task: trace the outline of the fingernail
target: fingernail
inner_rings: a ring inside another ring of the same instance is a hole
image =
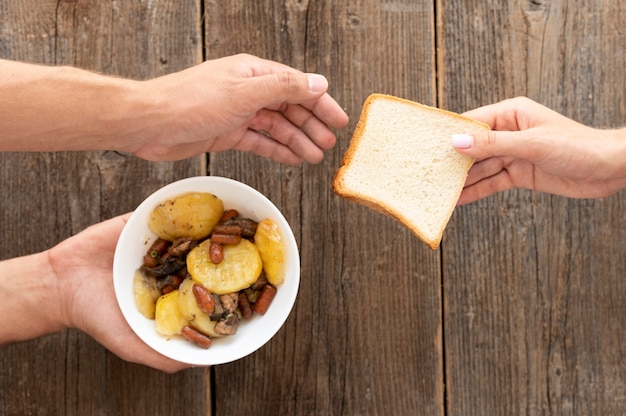
[[[322,75],[316,74],[309,74],[308,77],[309,88],[311,92],[317,93],[326,91],[328,87],[328,82],[326,78]]]
[[[458,149],[467,149],[472,147],[474,140],[473,136],[468,134],[454,134],[452,137],[452,146]]]

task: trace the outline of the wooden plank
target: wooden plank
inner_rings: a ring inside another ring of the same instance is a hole
[[[58,65],[67,64],[143,80],[197,63],[201,58],[200,19],[206,19],[205,45],[209,59],[245,51],[329,76],[332,94],[347,108],[352,123],[340,133],[338,145],[321,165],[288,167],[249,154],[225,153],[210,157],[209,172],[238,179],[259,188],[283,210],[295,231],[302,253],[302,281],[299,300],[285,327],[266,347],[241,361],[207,370],[189,370],[172,376],[120,361],[85,335],[72,330],[0,349],[0,414],[177,414],[191,408],[194,414],[211,414],[212,393],[216,393],[215,414],[600,414],[623,414],[626,406],[624,334],[626,261],[620,248],[625,240],[624,192],[601,201],[571,200],[523,191],[508,192],[455,211],[440,252],[432,252],[392,220],[335,197],[329,187],[367,94],[385,92],[459,111],[523,93],[585,123],[597,126],[622,126],[626,105],[624,59],[626,5],[608,0],[480,2],[374,1],[300,2],[222,2],[205,0],[203,18],[199,2],[188,4],[163,0],[144,2],[0,1],[0,57]],[[1,154],[2,191],[3,259],[42,250],[93,223],[130,210],[149,193],[175,178],[206,173],[203,158],[174,163],[149,163],[115,152]],[[435,21],[439,53],[435,66]],[[217,375],[211,391],[210,373]]]
[[[434,10],[431,1],[382,2],[366,1],[303,2],[285,1],[247,3],[208,1],[204,4],[207,23],[206,43],[209,58],[243,51],[283,62],[303,70],[327,74],[331,84],[331,94],[348,109],[351,125],[339,133],[339,143],[322,164],[287,167],[249,155],[229,153],[211,156],[210,173],[237,178],[261,190],[285,213],[298,239],[303,263],[299,299],[285,326],[267,346],[243,360],[215,368],[216,413],[268,415],[285,414],[397,414],[428,415],[443,414],[443,383],[441,339],[440,257],[395,222],[369,210],[339,199],[331,192],[331,179],[346,148],[364,100],[370,92],[391,93],[434,104]]]
[[[20,0],[0,2],[0,52],[2,58],[57,65],[71,65],[115,75],[144,79],[175,71],[200,62],[200,4],[159,0],[148,2],[68,2]],[[171,376],[143,367],[122,362],[85,335],[73,329],[43,338],[2,348],[0,352],[0,401],[2,414],[58,414],[73,415],[96,414],[177,414],[188,405],[198,414],[210,413],[209,370],[190,370]],[[0,201],[4,237],[2,245],[3,259],[42,250],[96,222],[134,209],[140,201],[159,187],[176,179],[205,173],[203,157],[172,163],[149,163],[118,152],[86,152],[82,153],[0,154],[3,179],[0,184],[3,194],[12,196]]]
[[[623,254],[624,230],[624,192],[603,200],[573,200],[525,191],[510,191],[457,210],[448,229],[444,249],[444,324],[447,414],[623,414],[626,407],[624,358],[626,293],[623,289],[626,264]],[[585,0],[573,2],[564,0],[548,2],[438,2],[440,51],[441,106],[459,112],[516,95],[526,95],[586,124],[599,127],[623,125],[626,96],[624,89],[624,52],[626,5],[618,2]]]

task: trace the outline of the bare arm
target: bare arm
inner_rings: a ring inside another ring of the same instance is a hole
[[[322,75],[303,73],[287,66],[248,55],[238,55],[203,63],[179,72],[146,81],[137,81],[112,77],[69,67],[52,67],[0,60],[0,151],[119,150],[150,160],[177,160],[203,153],[234,149],[252,152],[284,163],[321,162],[325,151],[333,147],[337,139],[331,129],[344,127],[349,120],[342,108],[326,92],[329,83]],[[123,359],[172,372],[188,366],[162,357],[138,339],[126,323],[115,301],[112,278],[113,252],[127,217],[119,217],[91,227],[45,252],[0,262],[0,299],[0,315],[8,318],[0,328],[0,345],[32,338],[67,328],[79,328]],[[102,315],[109,318],[106,327],[101,321]]]
[[[177,160],[203,153],[234,149],[253,152],[284,163],[319,162],[323,159],[323,152],[333,147],[336,139],[332,129],[344,127],[348,121],[346,113],[326,92],[329,83],[322,75],[305,74],[285,65],[248,55],[237,55],[203,63],[185,70],[146,81],[137,81],[113,77],[69,67],[53,67],[0,60],[0,151],[116,150],[128,152],[149,160]]]
[[[40,253],[0,262],[0,296],[3,300],[0,304],[0,313],[5,317],[0,332],[0,344],[5,344],[16,341],[21,341],[58,331],[64,328],[62,321],[62,311],[60,306],[58,289],[55,278],[44,254]]]
[[[54,67],[28,64],[2,60],[0,64],[0,144],[0,151],[31,151],[90,150],[112,149],[117,147],[132,136],[132,114],[140,114],[147,109],[149,102],[141,98],[139,82],[103,76],[98,74],[69,67]]]
[[[139,339],[127,324],[117,304],[114,292],[112,270],[115,245],[128,216],[114,218],[91,227],[44,252],[0,262],[0,299],[0,316],[4,317],[0,330],[0,345],[31,339],[68,328],[76,328],[84,332],[122,359],[138,363],[168,372],[174,372],[190,366],[159,355]],[[106,325],[101,319],[106,315]]]

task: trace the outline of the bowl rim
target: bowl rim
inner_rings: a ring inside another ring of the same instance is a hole
[[[254,188],[241,181],[219,176],[194,176],[172,182],[158,189],[143,200],[131,214],[121,233],[116,246],[113,264],[113,279],[115,295],[120,309],[124,318],[136,335],[151,348],[163,355],[180,362],[202,366],[222,364],[240,359],[256,351],[268,342],[281,328],[293,309],[299,288],[300,280],[300,257],[298,245],[291,227],[282,213],[271,200]],[[242,322],[236,335],[213,340],[212,346],[205,350],[179,337],[168,339],[157,334],[154,328],[154,320],[143,317],[135,306],[132,287],[134,274],[141,264],[143,254],[156,237],[148,228],[147,218],[153,207],[165,200],[191,191],[212,192],[223,200],[225,209],[237,208],[241,214],[259,221],[265,218],[271,218],[277,223],[287,246],[295,250],[288,250],[286,258],[286,282],[279,286],[272,306],[279,304],[284,308],[270,308],[265,315],[253,317],[250,321]],[[253,207],[239,207],[242,203],[250,201],[250,197],[260,202]],[[254,328],[262,330],[261,334],[255,333]],[[220,189],[223,195],[228,193],[230,197],[221,197]]]

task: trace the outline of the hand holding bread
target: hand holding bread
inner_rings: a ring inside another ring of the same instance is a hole
[[[518,97],[469,111],[463,115],[486,122],[493,130],[458,138],[455,145],[459,153],[476,158],[476,162],[470,170],[467,182],[458,203],[464,204],[478,200],[498,192],[514,188],[523,188],[575,198],[590,198],[605,197],[626,187],[626,129],[605,130],[585,126],[525,97]]]
[[[444,230],[456,205],[474,158],[456,152],[450,143],[452,135],[460,132],[469,134],[489,130],[488,125],[457,114],[396,97],[382,94],[372,94],[366,100],[352,138],[341,165],[334,178],[333,187],[336,194],[390,216],[406,226],[432,249],[436,249],[440,244]]]

